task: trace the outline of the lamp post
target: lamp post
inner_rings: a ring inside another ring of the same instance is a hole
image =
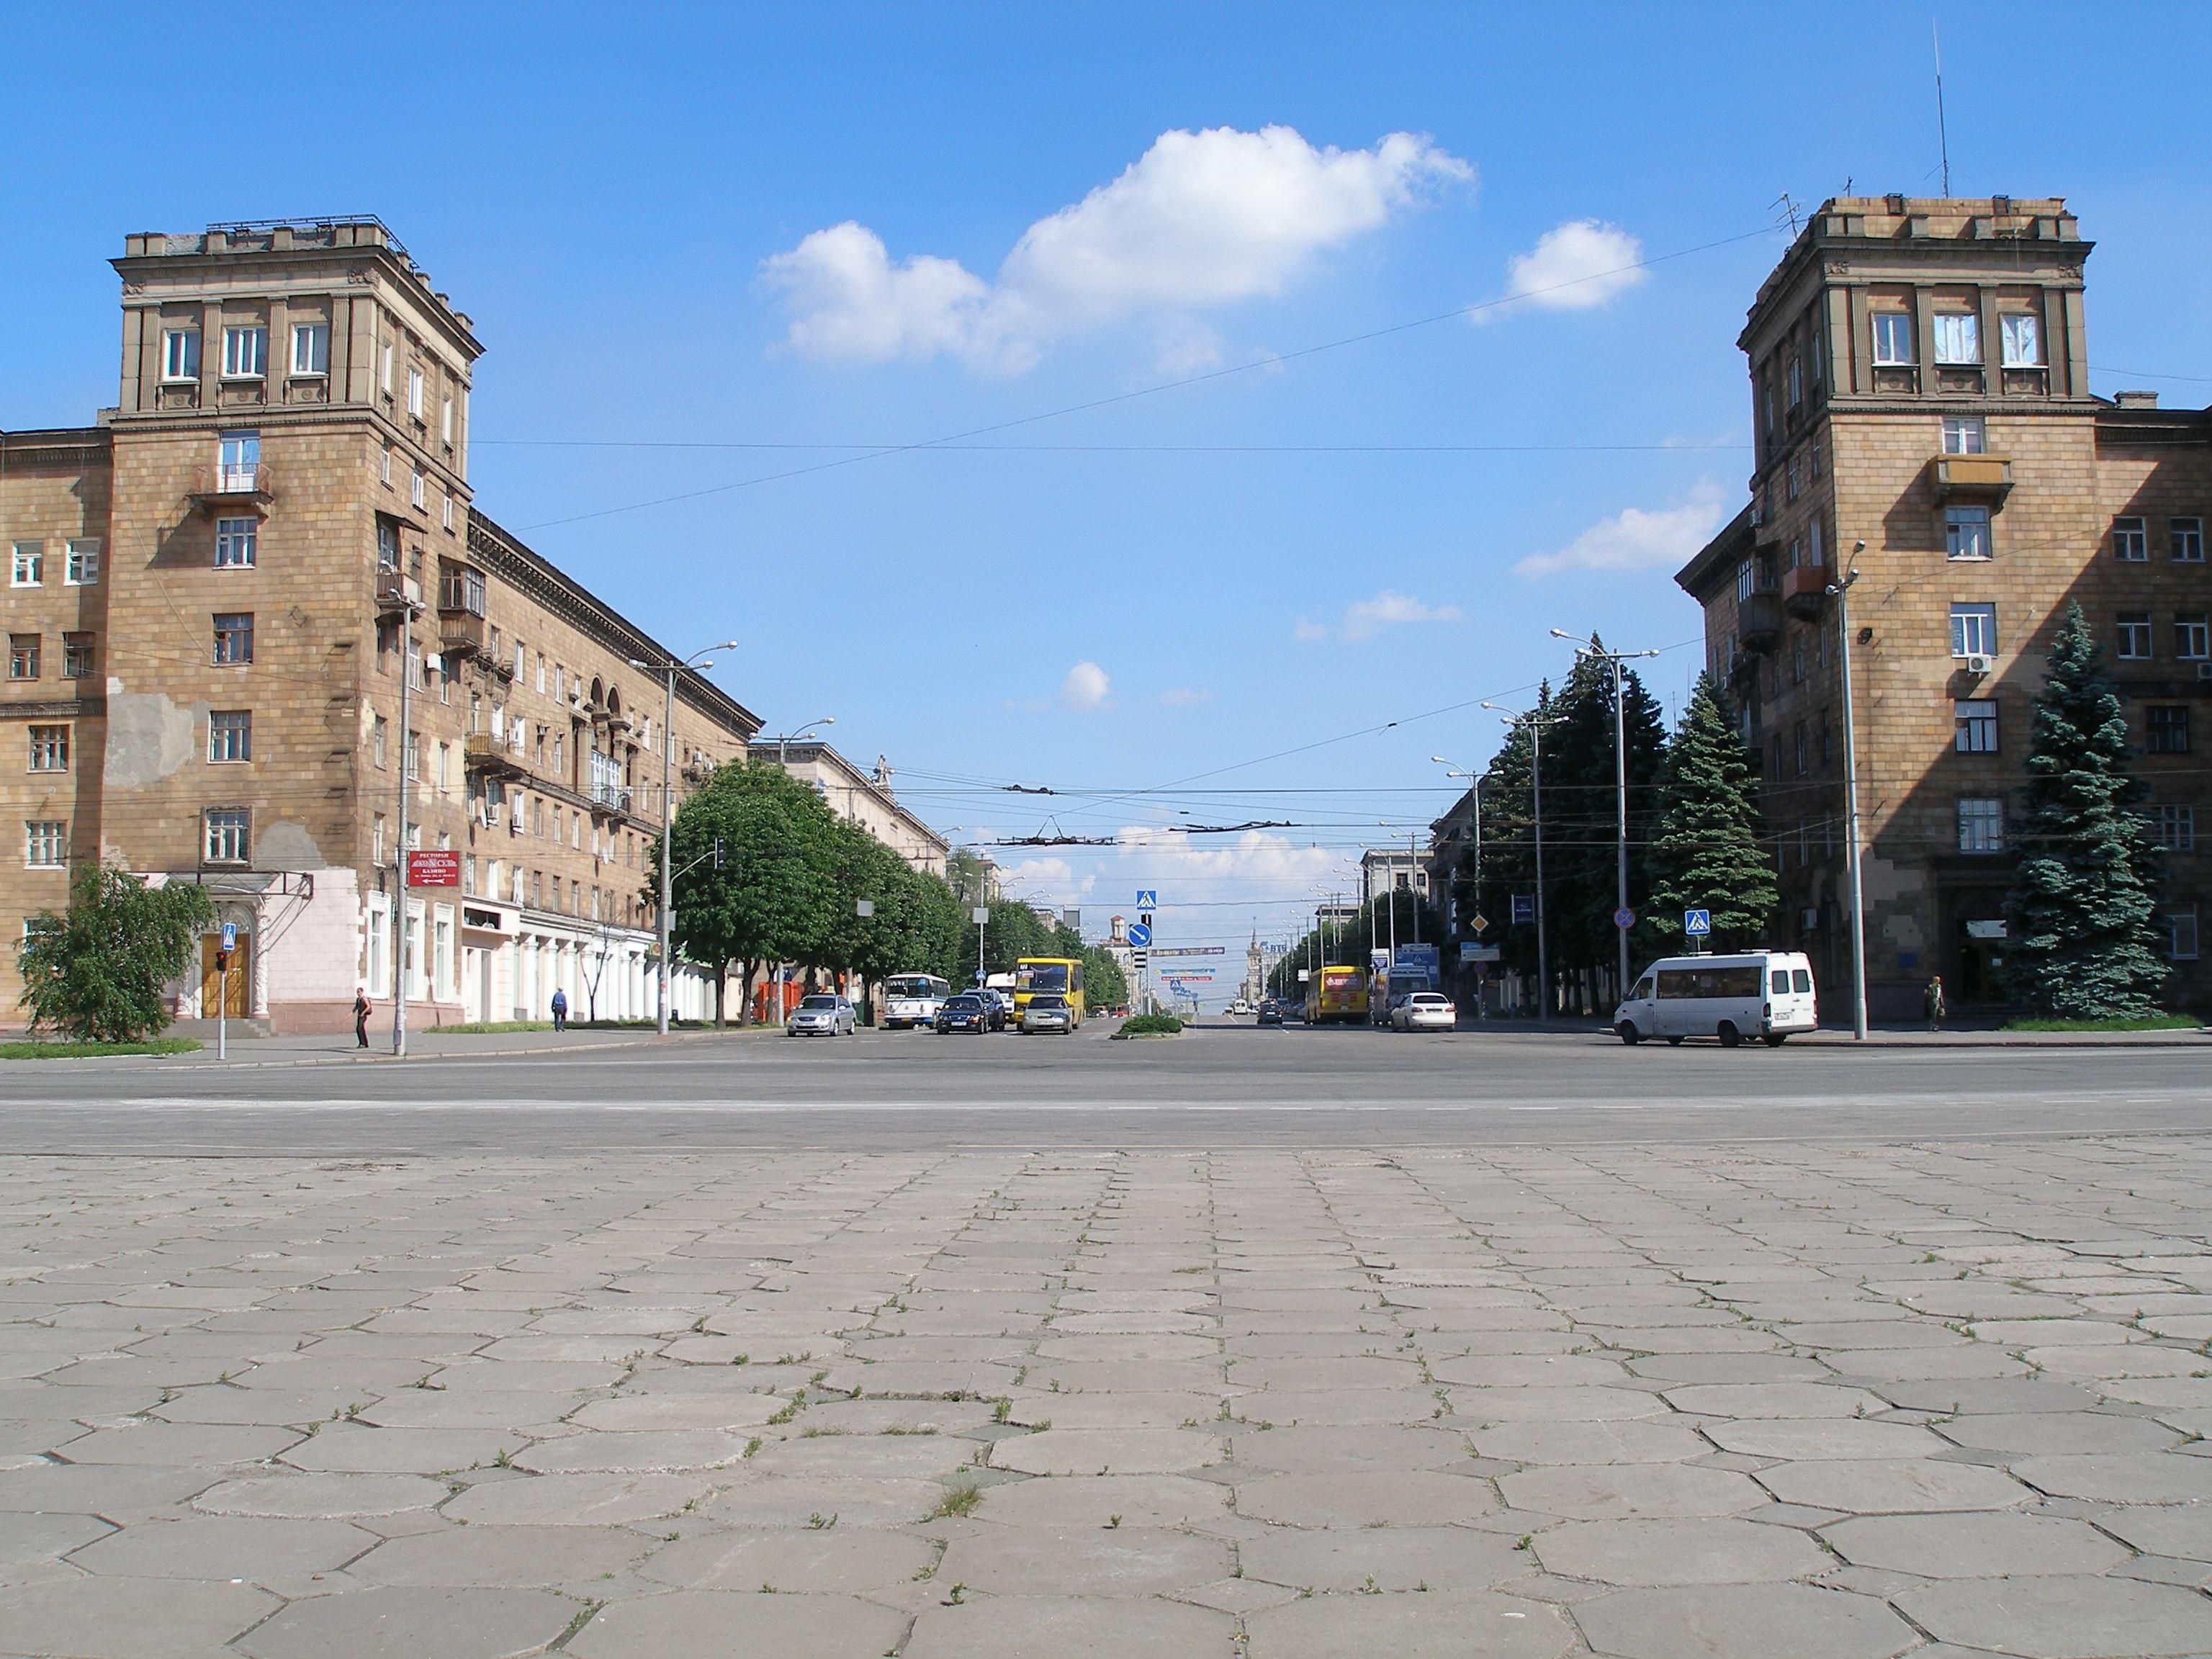
[[[1850,894],[1850,921],[1853,981],[1854,1040],[1864,1041],[1868,1036],[1863,880],[1850,651],[1852,641],[1848,614],[1848,591],[1861,574],[1853,568],[1825,590],[1837,601],[1847,787],[1847,861]],[[1857,540],[1853,556],[1864,551],[1866,544]]]
[[[809,722],[794,732],[781,735],[776,739],[779,750],[778,767],[787,771],[787,749],[790,742],[800,739],[817,727],[836,724],[835,717],[823,717]]]
[[[1472,806],[1473,849],[1472,857],[1476,898],[1476,911],[1480,914],[1480,890],[1481,878],[1481,787],[1490,775],[1487,771],[1479,774],[1457,765],[1444,757],[1431,755],[1431,763],[1445,766],[1448,778],[1467,781]],[[1477,1002],[1478,1018],[1485,1017],[1479,984]],[[1479,981],[1485,976],[1478,975]]]
[[[1498,713],[1509,727],[1525,720],[1528,726],[1532,745],[1532,810],[1534,836],[1535,903],[1540,984],[1539,1021],[1548,1022],[1551,989],[1548,975],[1541,815],[1540,769],[1540,738],[1543,726],[1556,722],[1559,716],[1530,711],[1524,714],[1505,709],[1486,700],[1479,706]]]
[[[1656,657],[1657,651],[1624,653],[1608,651],[1593,642],[1555,628],[1550,630],[1552,635],[1577,644],[1578,654],[1587,654],[1607,664],[1613,684],[1615,719],[1617,807],[1617,915],[1628,911],[1628,857],[1625,730],[1625,661],[1629,659]],[[1628,928],[1616,922],[1619,947],[1619,975],[1615,997],[1625,995],[1631,982]]]
[[[720,642],[683,659],[670,658],[656,665],[632,658],[629,665],[647,672],[661,672],[665,674],[665,696],[661,744],[664,765],[663,802],[658,933],[659,952],[657,1032],[665,1037],[670,1028],[672,884],[672,762],[674,744],[672,728],[676,681],[678,671],[702,672],[713,666],[710,653],[738,648],[737,641]]]
[[[412,635],[413,621],[426,609],[422,600],[406,592],[414,584],[400,580],[396,566],[390,574],[394,579],[380,605],[386,614],[396,617],[400,636],[401,676],[398,737],[401,753],[398,768],[397,839],[394,859],[396,890],[392,936],[393,1054],[404,1058],[406,1053],[406,963],[409,814],[414,755],[410,746],[411,681],[416,671]]]

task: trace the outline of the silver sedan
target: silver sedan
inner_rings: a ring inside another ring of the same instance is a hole
[[[843,997],[827,994],[805,996],[787,1021],[787,1036],[853,1035],[857,1025],[853,1005]]]
[[[1074,1025],[1073,1011],[1063,994],[1041,993],[1031,996],[1021,1016],[1020,1029],[1024,1034],[1049,1031],[1065,1035],[1071,1034]]]

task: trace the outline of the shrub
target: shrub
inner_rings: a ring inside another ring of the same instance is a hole
[[[1163,1014],[1146,1014],[1133,1017],[1123,1022],[1115,1035],[1122,1037],[1154,1035],[1170,1036],[1179,1033],[1183,1024],[1176,1016]]]
[[[185,972],[214,914],[212,902],[200,885],[177,882],[153,889],[125,871],[104,865],[87,865],[72,877],[70,907],[64,917],[45,913],[29,919],[19,952],[22,1005],[31,1012],[33,1031],[50,1027],[86,1042],[137,1042],[156,1035],[170,1023],[161,988]]]

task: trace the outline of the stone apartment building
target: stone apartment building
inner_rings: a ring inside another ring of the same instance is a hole
[[[898,803],[891,786],[892,773],[887,761],[880,757],[872,773],[863,773],[828,743],[811,738],[799,741],[757,740],[750,744],[750,758],[756,763],[775,763],[792,776],[811,786],[840,817],[849,819],[890,848],[919,872],[945,877],[950,849],[947,842]]]
[[[2033,701],[2041,690],[2053,627],[2069,600],[2083,606],[2120,690],[2151,820],[2168,854],[2163,935],[2175,969],[2169,1000],[2199,1011],[2212,1002],[2198,941],[2208,885],[2197,841],[2198,816],[2212,803],[2201,751],[2212,738],[2212,587],[2203,550],[2212,506],[2212,411],[2159,409],[2154,394],[2091,395],[2084,294],[2088,243],[2063,199],[1884,198],[1825,202],[1760,289],[1739,343],[1749,362],[1757,458],[1749,503],[1676,577],[1704,609],[1710,668],[1729,689],[1757,753],[1784,896],[1783,943],[1812,952],[1833,996],[1850,982],[1840,650],[1852,652],[1870,1002],[1878,1018],[1916,1013],[1926,977],[1941,972],[1954,1005],[2001,1000],[2003,920]],[[1829,584],[1855,568],[1844,640]]]
[[[759,720],[696,673],[678,675],[672,732],[663,722],[665,649],[473,507],[468,482],[469,389],[480,348],[471,325],[374,220],[215,226],[204,234],[130,235],[122,258],[120,398],[91,428],[0,434],[0,544],[8,554],[9,675],[0,689],[0,822],[21,825],[23,859],[0,858],[0,920],[64,908],[70,866],[103,858],[157,880],[202,883],[240,935],[228,1011],[278,1031],[343,1029],[358,986],[388,1015],[397,961],[415,1025],[540,1015],[558,987],[578,1015],[648,1016],[654,1004],[647,848],[661,820],[659,746],[672,739],[679,790],[744,750]],[[395,949],[400,789],[406,788],[410,846],[455,853],[459,885],[413,889]],[[181,1017],[214,1014],[213,937],[177,996]],[[19,990],[12,950],[0,963],[0,1018],[13,1018]],[[711,1006],[711,986],[678,973],[678,1012]]]

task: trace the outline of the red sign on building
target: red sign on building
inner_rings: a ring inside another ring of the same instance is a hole
[[[408,886],[458,888],[460,884],[460,854],[452,849],[424,849],[408,852],[406,855],[406,879]]]

